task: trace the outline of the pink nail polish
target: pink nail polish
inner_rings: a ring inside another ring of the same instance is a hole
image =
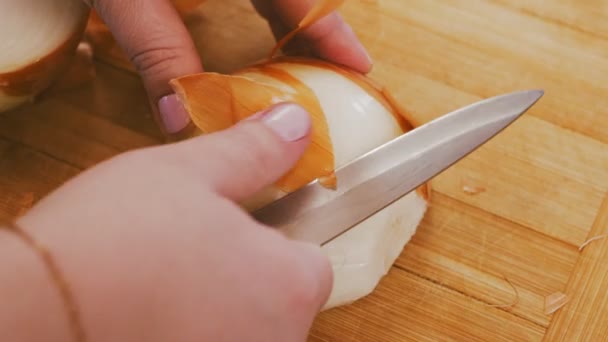
[[[305,137],[309,132],[312,125],[310,117],[307,111],[299,105],[292,103],[283,103],[271,108],[260,120],[276,133],[283,141],[291,142],[299,140]]]
[[[161,120],[167,132],[171,134],[179,132],[189,124],[190,120],[188,113],[180,102],[175,94],[173,94],[164,97],[159,100],[158,104]]]

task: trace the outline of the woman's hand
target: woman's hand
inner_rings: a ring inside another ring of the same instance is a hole
[[[300,106],[283,104],[225,131],[174,144],[127,153],[105,162],[74,179],[43,200],[18,222],[25,230],[50,249],[73,291],[90,341],[305,341],[313,319],[327,299],[332,285],[331,267],[319,247],[288,240],[275,230],[257,223],[236,204],[278,179],[297,162],[309,142],[310,118]],[[26,337],[68,342],[67,316],[39,260],[17,239],[0,230],[0,326],[0,335],[11,341],[28,341]]]
[[[90,5],[95,8],[114,35],[119,45],[124,49],[142,77],[154,111],[158,118],[164,131],[169,134],[177,133],[187,126],[190,121],[186,112],[178,102],[169,85],[169,80],[178,77],[203,71],[199,55],[192,40],[179,15],[169,0],[84,0]],[[322,58],[365,72],[371,69],[371,62],[363,47],[347,24],[336,14],[332,14],[301,33],[301,38]],[[254,0],[255,7],[268,20],[276,36],[281,37],[297,24],[314,5],[314,0]]]

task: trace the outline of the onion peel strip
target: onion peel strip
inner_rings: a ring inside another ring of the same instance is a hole
[[[608,234],[604,234],[602,235],[601,235],[590,238],[586,241],[579,247],[579,251],[583,251],[583,250],[585,247],[593,242],[604,239],[608,238]]]
[[[307,149],[296,165],[276,183],[277,187],[286,192],[292,192],[318,178],[331,177],[335,169],[332,145],[329,139],[329,129],[324,114],[312,92],[305,87],[291,93],[285,90],[238,75],[225,75],[208,72],[179,78],[171,81],[171,85],[186,109],[195,125],[205,134],[219,131],[230,127],[239,122],[280,102],[295,102],[304,107],[311,115],[312,123],[311,142]]]
[[[344,0],[320,0],[299,23],[296,29],[278,42],[269,59],[246,67],[229,75],[207,72],[182,77],[174,79],[170,83],[197,128],[206,134],[225,129],[250,116],[280,102],[291,101],[303,106],[311,115],[313,123],[311,143],[296,166],[274,185],[286,192],[292,192],[316,179],[325,187],[335,189],[339,181],[334,175],[335,167],[334,152],[325,115],[314,92],[304,83],[289,73],[272,66],[278,63],[306,64],[334,72],[350,80],[372,96],[393,115],[405,134],[415,127],[410,117],[400,108],[395,100],[386,89],[366,76],[345,66],[338,66],[325,61],[304,57],[274,57],[275,52],[302,30],[335,10],[343,4]],[[254,73],[275,79],[282,86],[274,86],[246,77],[246,73]],[[431,193],[430,187],[427,183],[418,188],[417,192],[428,201]]]
[[[565,294],[561,292],[556,292],[545,297],[545,314],[548,315],[552,314],[566,305],[569,301],[569,297]]]
[[[367,93],[372,96],[390,112],[397,121],[404,133],[406,133],[421,125],[415,122],[410,114],[402,108],[390,93],[386,87],[382,86],[373,79],[345,66],[338,66],[326,61],[305,57],[282,56],[276,57],[270,61],[263,61],[242,69],[239,73],[256,72],[261,68],[268,70],[268,67],[278,63],[289,64],[303,64],[326,69],[337,73],[355,83]],[[431,189],[430,185],[431,181],[426,182],[416,190],[425,200],[429,201],[431,197]],[[328,176],[319,178],[319,183],[324,186],[330,188],[336,188],[337,182],[334,174]]]
[[[471,185],[464,185],[462,189],[465,194],[470,195],[477,195],[486,191],[486,190],[484,187]]]
[[[503,276],[504,280],[510,285],[514,292],[515,296],[512,302],[508,304],[493,304],[488,306],[493,307],[503,309],[507,309],[511,308],[515,306],[519,303],[519,293],[515,285],[505,276]]]
[[[278,52],[278,51],[303,30],[307,28],[319,20],[323,18],[340,7],[346,0],[319,0],[307,14],[298,24],[297,27],[290,32],[278,42],[270,54],[269,58],[272,59]]]

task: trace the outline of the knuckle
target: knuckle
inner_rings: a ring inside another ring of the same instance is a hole
[[[299,253],[295,256],[296,260],[292,263],[290,272],[291,282],[288,301],[290,307],[301,308],[308,308],[311,310],[318,310],[328,296],[328,286],[332,281],[328,281],[331,276],[331,268],[328,262],[319,251],[311,251],[312,247],[304,246],[305,253]]]
[[[162,73],[164,72],[180,59],[183,54],[180,48],[163,46],[159,46],[156,44],[152,44],[152,45],[133,54],[130,59],[132,63],[136,66],[139,72],[143,74],[149,74]]]
[[[314,277],[310,276],[310,272],[297,272],[296,274],[292,274],[292,283],[289,289],[288,298],[288,308],[308,308],[315,309],[320,298],[318,281]]]
[[[273,284],[280,295],[279,307],[290,315],[295,314],[300,318],[311,317],[316,314],[322,304],[326,301],[331,284],[331,278],[328,278],[331,267],[329,261],[318,246],[314,246],[306,243],[291,240],[278,231],[261,225],[257,233],[263,235],[266,246],[275,246],[271,249],[264,248],[264,254],[271,259],[272,266],[269,270],[269,275],[274,280]]]

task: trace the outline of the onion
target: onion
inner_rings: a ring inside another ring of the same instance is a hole
[[[20,0],[16,1],[4,1],[0,6],[0,20],[3,24],[3,28],[0,32],[0,39],[2,46],[2,51],[0,55],[0,112],[12,109],[32,99],[43,91],[49,88],[69,67],[86,25],[89,10],[82,0]]]
[[[333,170],[412,129],[411,122],[384,90],[366,77],[349,69],[313,59],[289,57],[282,57],[245,68],[229,75],[207,72],[174,79],[171,84],[190,115],[200,134],[212,133],[226,128],[273,104],[285,101],[297,102],[311,113],[313,123],[312,142],[297,165],[283,178],[243,204],[246,209],[254,210],[295,190],[315,179],[325,179],[326,187],[340,188],[340,180],[333,177]],[[428,187],[424,187],[398,200],[323,247],[331,261],[334,273],[334,287],[325,309],[350,303],[372,292],[382,277],[386,274],[416,230],[427,208],[428,202]]]
[[[319,179],[329,188],[340,188],[340,179],[335,178],[334,171],[354,159],[412,129],[412,121],[397,105],[388,92],[367,77],[348,68],[309,58],[287,57],[273,58],[275,52],[297,33],[340,6],[344,0],[320,0],[293,32],[280,41],[272,52],[270,60],[253,65],[229,75],[208,72],[185,76],[171,81],[171,85],[189,113],[200,134],[215,132],[229,127],[261,110],[279,102],[292,101],[304,106],[312,116],[313,126],[311,143],[296,166],[281,179],[242,205],[249,210],[254,210],[300,188],[312,180]],[[9,29],[0,32],[5,49],[0,56],[0,111],[12,108],[26,101],[47,88],[65,72],[80,40],[87,21],[88,10],[81,0],[21,0],[5,2],[0,17]],[[414,234],[428,207],[430,187],[425,185],[378,212],[323,247],[331,261],[334,274],[334,286],[325,309],[350,303],[372,292]],[[110,48],[116,44],[102,23],[93,15],[89,21],[88,35],[98,57],[105,52],[110,56],[120,53]],[[175,0],[173,4],[183,12],[203,2],[195,0]]]
[[[276,103],[287,101],[299,103],[310,113],[313,121],[311,143],[296,166],[277,182],[242,204],[246,209],[253,211],[298,189],[317,178],[327,188],[340,188],[340,179],[335,179],[334,170],[381,145],[411,130],[414,125],[412,121],[385,89],[364,75],[345,67],[314,59],[298,57],[274,57],[277,51],[299,32],[339,7],[344,0],[320,0],[301,21],[296,28],[277,43],[268,60],[237,71],[229,75],[207,72],[181,77],[171,81],[171,85],[198,129],[194,134],[207,134],[224,129]],[[334,286],[323,310],[351,303],[371,293],[386,274],[416,231],[428,207],[430,186],[426,185],[394,202],[322,247],[331,262],[334,275]]]

